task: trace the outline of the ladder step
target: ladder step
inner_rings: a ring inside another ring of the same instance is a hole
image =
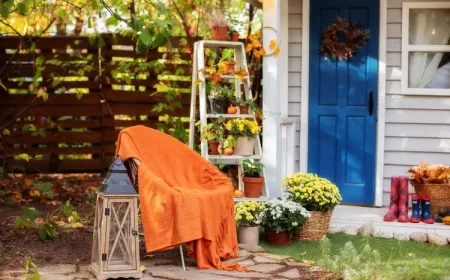
[[[227,41],[207,40],[203,40],[196,42],[205,46],[212,46],[225,47],[229,47],[234,46],[236,47],[243,46],[245,45],[241,42]]]
[[[259,155],[247,156],[239,156],[235,155],[227,156],[222,155],[220,156],[216,156],[208,155],[208,159],[214,163],[215,161],[219,161],[221,163],[230,165],[234,165],[238,164],[238,161],[248,159],[252,159],[261,160],[263,156]]]
[[[255,115],[251,114],[207,114],[207,118],[218,118],[222,117],[223,118],[255,118]]]
[[[269,199],[268,197],[262,196],[258,198],[251,198],[247,197],[239,198],[234,198],[235,203],[236,202],[249,201],[268,201]]]
[[[223,79],[236,79],[236,77],[231,75],[221,75],[220,78]],[[206,78],[211,78],[211,76],[209,75],[205,75]],[[248,76],[243,77],[244,80],[247,80],[248,78]]]

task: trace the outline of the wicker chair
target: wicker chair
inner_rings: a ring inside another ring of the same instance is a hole
[[[139,193],[138,172],[138,168],[141,163],[140,161],[136,159],[132,159],[125,162],[125,164],[134,187],[135,187],[137,193]],[[179,246],[182,266],[184,271],[186,270],[184,257],[182,245]],[[140,232],[139,235],[143,236],[145,234]],[[139,208],[139,215],[140,213],[140,206]]]

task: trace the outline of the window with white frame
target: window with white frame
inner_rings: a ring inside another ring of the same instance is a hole
[[[421,94],[450,95],[450,2],[403,2],[402,52],[402,92],[409,94]]]

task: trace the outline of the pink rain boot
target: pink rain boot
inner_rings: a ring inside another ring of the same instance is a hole
[[[392,176],[391,179],[390,204],[388,213],[384,216],[384,221],[391,222],[395,221],[398,217],[398,211],[399,193],[400,177],[396,176]]]
[[[409,196],[408,189],[408,177],[404,176],[400,177],[399,178],[400,183],[399,181],[398,203],[398,207],[399,215],[397,220],[398,222],[407,223],[409,222],[408,213],[408,200]]]

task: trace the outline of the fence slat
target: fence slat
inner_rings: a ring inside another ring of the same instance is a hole
[[[119,35],[103,34],[102,39],[104,43],[102,48],[98,47],[98,38],[92,41],[88,37],[60,36],[21,39],[17,37],[8,36],[0,37],[0,64],[5,66],[0,71],[0,129],[8,128],[10,135],[2,135],[0,141],[0,167],[3,159],[7,158],[5,167],[10,170],[32,172],[101,172],[108,168],[115,153],[115,145],[120,130],[127,127],[138,125],[156,128],[160,122],[160,116],[189,117],[190,106],[191,68],[189,64],[192,46],[185,48],[186,38],[173,38],[170,48],[151,49],[145,53],[135,52],[136,41],[132,38]],[[173,100],[181,102],[181,108],[157,112],[153,110],[158,103],[167,103],[166,94],[169,89],[177,90],[179,96]],[[145,62],[158,61],[165,64],[163,69],[142,69],[134,64],[128,69],[123,67],[124,61],[132,61],[136,63],[138,58]],[[42,78],[35,87],[33,84],[37,61],[44,59]],[[33,158],[29,161],[15,160],[13,156],[18,154],[39,155],[39,160]],[[69,159],[58,160],[59,155],[91,155],[92,158],[76,157]],[[35,95],[42,87],[48,95],[46,100]],[[26,132],[25,125],[39,133]],[[33,44],[37,48],[33,51],[28,50]],[[131,79],[125,75],[131,73]],[[18,166],[24,169],[17,169],[13,166]],[[77,92],[84,93],[78,97]]]

